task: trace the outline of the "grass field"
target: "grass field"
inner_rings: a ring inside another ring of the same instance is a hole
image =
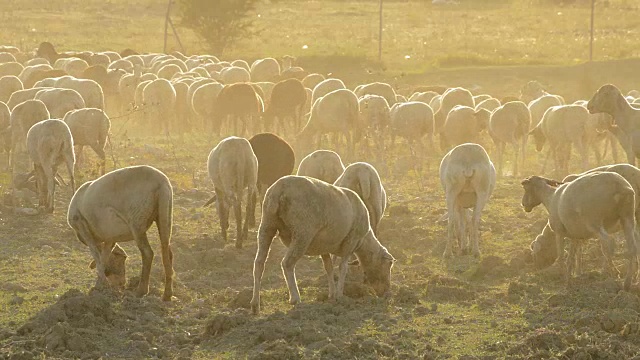
[[[286,304],[288,295],[279,264],[286,249],[275,240],[263,279],[262,315],[253,317],[248,310],[256,244],[249,240],[241,251],[221,239],[216,211],[201,207],[213,190],[205,168],[208,152],[221,139],[197,133],[169,139],[148,134],[142,126],[124,118],[114,118],[107,168],[145,163],[158,167],[170,177],[175,195],[173,244],[176,274],[175,299],[170,304],[161,302],[162,268],[156,230],[150,230],[150,242],[156,255],[151,276],[151,293],[144,298],[91,291],[96,273],[87,267],[91,256],[66,223],[66,207],[71,195],[68,186],[58,190],[54,215],[20,216],[1,203],[0,215],[0,359],[84,358],[243,359],[504,359],[629,359],[640,356],[640,291],[620,292],[620,280],[611,279],[600,270],[600,251],[595,241],[590,242],[585,255],[585,273],[575,279],[575,286],[567,291],[558,273],[552,270],[535,271],[526,254],[530,243],[546,223],[547,213],[541,207],[528,214],[522,211],[520,177],[502,177],[483,215],[481,259],[465,256],[442,260],[447,228],[437,222],[446,207],[437,174],[441,150],[413,158],[403,142],[391,149],[384,161],[357,156],[343,158],[344,162],[369,161],[380,171],[390,202],[380,227],[380,240],[398,260],[392,271],[392,297],[387,300],[370,296],[366,288],[357,286],[358,268],[351,267],[347,298],[337,303],[328,302],[326,278],[319,258],[306,258],[299,262],[296,271],[303,303],[295,307]],[[598,5],[595,57],[599,62],[587,65],[589,7],[507,2],[484,7],[467,3],[455,8],[433,7],[429,1],[392,1],[385,3],[384,64],[377,63],[377,1],[292,1],[282,0],[261,4],[257,25],[263,29],[259,38],[243,40],[222,57],[230,59],[293,54],[308,69],[345,78],[349,85],[385,79],[402,91],[415,84],[443,84],[464,86],[497,96],[514,95],[527,80],[537,79],[570,101],[589,97],[602,82],[614,82],[626,91],[638,86],[640,40],[637,2],[620,0]],[[126,0],[6,0],[0,3],[0,43],[31,49],[42,41],[51,41],[60,49],[161,51],[165,1]],[[136,245],[127,242],[129,290],[137,284],[141,261]],[[206,49],[189,31],[178,29],[190,55]],[[542,163],[530,144],[524,175],[538,173]],[[78,184],[97,176],[90,169],[95,157],[88,153],[89,163],[80,173]],[[614,261],[623,272],[626,266],[620,245]],[[7,194],[9,177],[0,171],[0,191]],[[32,207],[37,199],[25,192],[22,205]],[[492,142],[482,140],[491,156],[495,156]],[[249,239],[256,238],[256,229],[250,229]]]

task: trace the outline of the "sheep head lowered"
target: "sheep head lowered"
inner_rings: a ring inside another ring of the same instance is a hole
[[[555,240],[555,236],[548,224],[547,224],[541,233],[537,235],[533,242],[530,245],[530,247],[534,265],[536,269],[543,269],[553,264],[557,257],[557,249]]]
[[[538,176],[530,176],[522,181],[521,184],[524,188],[525,192],[522,199],[522,205],[526,213],[527,212],[531,212],[534,208],[542,203],[543,199],[542,195],[543,191],[547,186],[556,187],[563,183],[550,179]]]
[[[109,256],[109,257],[105,265],[105,275],[109,283],[112,288],[120,291],[124,290],[126,283],[126,261],[128,256],[124,250],[116,244]],[[89,265],[90,269],[95,269],[96,265],[95,259]]]
[[[588,111],[592,114],[597,113],[607,113],[611,115],[614,113],[614,109],[618,107],[618,102],[623,102],[626,106],[626,100],[618,88],[615,85],[607,84],[600,87],[588,103],[587,106]]]

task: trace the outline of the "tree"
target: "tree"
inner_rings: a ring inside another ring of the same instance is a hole
[[[252,35],[253,20],[252,15],[254,12],[256,3],[260,0],[178,0],[181,25],[192,29],[209,44],[211,51],[215,54],[222,54],[228,46],[238,39]]]

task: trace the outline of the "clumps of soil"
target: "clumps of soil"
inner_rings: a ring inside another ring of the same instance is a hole
[[[204,336],[210,336],[214,337],[219,336],[238,326],[242,325],[248,322],[251,316],[247,313],[242,312],[238,312],[233,314],[219,314],[205,324]]]
[[[456,302],[473,300],[476,296],[475,292],[469,289],[468,283],[454,278],[440,275],[435,275],[430,278],[427,287],[427,298],[430,300],[440,302]]]
[[[471,276],[475,279],[479,279],[484,277],[490,274],[497,274],[507,269],[505,262],[501,257],[491,255],[483,258]]]
[[[542,329],[538,329],[533,333],[528,335],[514,346],[507,350],[507,354],[512,355],[540,354],[541,352],[558,351],[566,348],[566,343],[561,334],[555,331],[543,328]]]
[[[394,301],[399,304],[408,305],[414,305],[420,303],[420,299],[414,288],[404,285],[398,288],[398,290],[394,296]]]
[[[232,309],[239,309],[237,308],[250,309],[251,307],[251,301],[253,294],[253,290],[249,287],[238,292],[228,305]]]
[[[529,296],[541,294],[542,290],[539,286],[530,284],[523,283],[518,281],[513,281],[509,283],[507,294],[510,296],[519,296],[517,297],[525,296]]]

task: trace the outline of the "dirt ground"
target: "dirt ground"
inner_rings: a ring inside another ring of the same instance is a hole
[[[380,225],[380,240],[398,260],[392,270],[392,296],[388,299],[377,298],[362,284],[358,267],[351,266],[345,299],[335,303],[327,301],[327,283],[320,258],[309,257],[298,262],[296,273],[303,303],[294,307],[287,304],[288,292],[279,266],[285,249],[281,242],[274,241],[263,279],[262,314],[254,317],[249,311],[256,229],[250,229],[250,239],[242,250],[235,249],[232,236],[227,244],[222,241],[214,208],[201,208],[213,191],[206,173],[206,157],[218,140],[202,134],[169,138],[138,135],[127,118],[117,118],[112,129],[114,146],[108,167],[147,163],[157,167],[171,177],[175,193],[173,246],[175,263],[175,299],[166,303],[161,300],[162,268],[156,229],[150,229],[150,241],[155,253],[149,296],[136,299],[131,291],[137,284],[142,261],[134,243],[121,244],[128,254],[128,288],[123,294],[94,291],[95,272],[89,269],[89,250],[77,240],[66,222],[66,207],[71,196],[69,187],[58,188],[54,215],[15,214],[8,206],[8,176],[2,172],[0,223],[0,359],[72,358],[253,359],[383,359],[550,359],[640,359],[640,290],[635,286],[630,293],[621,291],[621,280],[609,278],[601,269],[600,249],[594,240],[586,247],[584,273],[566,290],[559,274],[551,270],[535,271],[527,247],[546,222],[546,212],[541,206],[528,215],[520,208],[522,176],[502,176],[483,215],[480,259],[467,255],[442,260],[447,228],[437,220],[445,213],[444,196],[437,176],[441,150],[414,158],[402,143],[382,158],[357,156],[343,161],[369,161],[378,169],[388,193],[388,207]],[[528,79],[538,79],[569,100],[585,98],[603,82],[615,82],[626,92],[638,83],[638,60],[581,67],[465,69],[387,78],[382,73],[379,78],[399,84],[442,84],[480,87],[476,92],[511,96]],[[530,144],[524,175],[538,173],[542,162]],[[371,81],[357,65],[343,75],[349,83]],[[78,183],[96,177],[90,153]],[[21,196],[23,206],[34,207],[36,196],[25,192]],[[623,247],[619,244],[614,263],[624,272]],[[485,139],[490,156],[494,146]],[[298,161],[306,154],[296,154]]]

